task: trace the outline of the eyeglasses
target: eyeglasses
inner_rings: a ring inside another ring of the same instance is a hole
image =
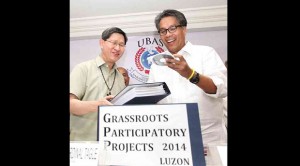
[[[176,32],[177,28],[178,27],[182,27],[182,25],[175,25],[177,26],[174,25],[172,26],[171,26],[167,29],[161,29],[157,32],[161,35],[166,35],[167,33],[168,30],[170,32],[168,33],[172,33]]]
[[[116,41],[104,40],[106,41],[112,44],[113,44],[114,47],[118,46],[122,48],[124,48],[126,45],[123,43],[119,43]]]

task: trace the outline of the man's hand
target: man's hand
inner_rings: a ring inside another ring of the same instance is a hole
[[[166,63],[168,67],[174,70],[180,74],[182,76],[188,79],[189,77],[192,73],[192,69],[191,69],[186,61],[182,55],[177,54],[173,54],[174,58],[175,57],[174,59],[166,58],[164,59],[166,59]]]

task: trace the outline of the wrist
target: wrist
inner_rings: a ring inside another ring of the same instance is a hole
[[[198,84],[199,80],[200,82],[200,77],[199,72],[198,74],[195,70],[193,74],[193,75],[189,80],[190,82],[194,84]]]
[[[187,79],[190,80],[194,75],[195,71],[196,70],[192,69],[192,72]]]

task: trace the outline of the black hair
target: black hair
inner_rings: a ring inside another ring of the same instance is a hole
[[[119,28],[117,27],[112,27],[105,29],[102,33],[102,39],[106,41],[113,33],[118,33],[124,36],[125,42],[125,46],[126,44],[128,39],[125,32]]]
[[[180,25],[185,26],[187,26],[187,21],[183,13],[179,11],[172,9],[168,9],[164,10],[161,14],[160,12],[155,18],[155,25],[158,31],[160,29],[159,24],[162,18],[170,16],[172,16],[176,18]]]

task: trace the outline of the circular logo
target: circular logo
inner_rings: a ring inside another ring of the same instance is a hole
[[[150,57],[152,57],[152,56],[162,52],[164,51],[160,46],[156,46],[155,49],[156,50],[150,49],[146,50],[146,48],[145,47],[141,47],[137,52],[135,56],[135,63],[138,70],[144,72],[145,74],[149,74],[149,70],[151,66],[152,62]]]
[[[140,82],[144,83],[148,81],[151,66],[152,64],[152,59],[154,55],[164,52],[164,47],[162,40],[154,37],[145,37],[138,39],[136,42],[137,47],[136,48],[137,52],[132,52],[131,55],[134,55],[130,62],[133,66],[127,70],[129,75],[132,79],[134,83],[140,83]]]

